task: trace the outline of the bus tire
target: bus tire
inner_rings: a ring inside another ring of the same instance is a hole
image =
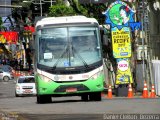
[[[44,99],[45,98],[41,95],[37,95],[37,103],[39,104],[43,103]]]
[[[89,96],[89,100],[92,101],[101,101],[101,92],[92,92],[94,93],[90,93]]]
[[[85,94],[81,95],[81,100],[84,101],[88,101],[88,94]]]
[[[49,95],[37,95],[37,103],[40,104],[47,103],[51,103],[52,101],[51,96]]]

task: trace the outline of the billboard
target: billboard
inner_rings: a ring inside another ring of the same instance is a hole
[[[113,54],[114,58],[126,58],[131,57],[131,41],[130,28],[128,27],[124,27],[120,30],[116,27],[115,27],[111,29],[112,39]]]
[[[134,83],[133,82],[132,75],[130,65],[130,60],[127,58],[120,58],[118,59],[117,60],[117,64],[116,79],[116,83],[117,85],[122,84]]]

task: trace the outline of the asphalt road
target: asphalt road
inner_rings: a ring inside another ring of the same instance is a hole
[[[35,96],[29,97],[15,97],[14,92],[15,83],[12,81],[8,82],[0,82],[0,120],[11,120],[6,118],[12,118],[14,120],[103,120],[111,118],[111,119],[114,118],[118,120],[122,118],[122,115],[130,114],[134,114],[136,116],[131,116],[135,119],[141,118],[140,117],[140,115],[147,114],[154,114],[158,116],[153,116],[160,119],[160,117],[156,114],[160,114],[160,98],[148,99],[144,99],[140,97],[131,98],[131,99],[123,97],[118,97],[110,99],[106,98],[106,95],[102,97],[102,101],[98,102],[93,101],[87,102],[81,101],[81,98],[77,96],[78,97],[61,97],[53,98],[53,102],[48,104],[37,104],[36,102],[36,98]],[[117,116],[113,116],[117,114],[119,115]],[[146,120],[146,118],[144,118],[144,120]]]

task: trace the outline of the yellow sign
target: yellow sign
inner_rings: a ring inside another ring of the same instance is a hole
[[[6,43],[6,40],[3,35],[0,35],[0,43]]]
[[[114,58],[122,58],[131,57],[131,41],[130,32],[130,28],[128,27],[124,27],[120,30],[117,28],[115,27],[111,29],[112,33],[111,31],[112,35],[112,40],[113,54]]]
[[[117,59],[117,65],[116,80],[116,84],[124,84],[133,83],[132,75],[131,72],[130,68],[129,59],[128,58],[125,58],[121,59]]]

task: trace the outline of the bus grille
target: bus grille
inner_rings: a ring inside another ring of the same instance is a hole
[[[57,88],[57,90],[56,88],[54,92],[66,92],[66,89],[69,88],[77,88],[77,91],[85,91],[89,90],[89,88],[82,84],[77,84],[75,85],[62,85]]]

